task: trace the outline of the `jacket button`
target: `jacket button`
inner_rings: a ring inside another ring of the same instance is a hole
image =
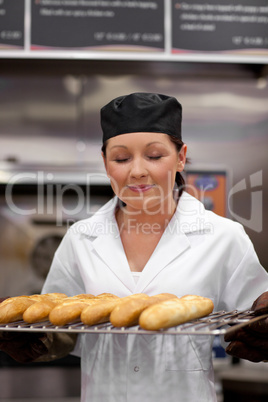
[[[135,366],[134,369],[135,372],[138,372],[139,371],[139,367],[137,366]]]

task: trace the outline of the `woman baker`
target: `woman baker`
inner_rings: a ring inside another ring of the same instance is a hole
[[[213,301],[216,310],[249,309],[256,298],[253,308],[261,313],[268,308],[268,275],[260,264],[250,240],[240,224],[219,216],[205,209],[203,204],[186,192],[182,175],[186,161],[187,147],[182,141],[181,132],[182,107],[174,97],[149,93],[133,93],[113,100],[101,109],[101,122],[103,133],[102,157],[115,196],[93,216],[75,224],[69,229],[57,251],[42,292],[63,292],[69,296],[82,293],[99,294],[107,291],[122,298],[137,292],[152,295],[165,292],[172,293],[180,297],[186,294],[194,294],[207,297]],[[42,338],[34,348],[36,361],[52,359],[70,352],[81,356],[82,383],[81,400],[93,402],[134,402],[142,400],[152,402],[164,401],[201,402],[216,401],[211,351],[213,338],[209,336],[182,335],[80,334],[77,340],[66,335],[65,341],[51,334]],[[268,358],[268,323],[263,321],[261,330],[256,325],[234,334],[227,349],[228,353],[254,361],[260,361]],[[4,339],[0,346],[4,350],[9,341]],[[24,348],[31,356],[30,342]],[[23,361],[23,350],[19,354]]]

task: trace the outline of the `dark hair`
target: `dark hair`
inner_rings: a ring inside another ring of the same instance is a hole
[[[185,180],[183,176],[180,172],[178,172],[176,173],[175,182],[176,183],[178,190],[178,196],[180,197],[182,194],[184,190],[185,186]],[[176,137],[172,136],[169,136],[171,142],[175,144],[178,153],[181,149],[184,144],[184,142],[180,139]],[[188,160],[185,161],[188,162]]]
[[[182,194],[184,190],[185,185],[185,181],[183,175],[179,172],[176,173],[175,181],[178,191],[178,196],[180,197]],[[176,146],[177,152],[180,152],[181,149],[184,144],[184,142],[180,139],[174,136],[168,135],[168,136],[173,144]],[[106,156],[106,149],[108,141],[105,141],[102,146],[101,150],[104,156],[105,158]],[[188,160],[185,161],[188,162]]]

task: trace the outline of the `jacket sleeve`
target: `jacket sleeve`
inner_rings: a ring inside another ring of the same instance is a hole
[[[242,242],[240,238],[240,244],[243,243],[243,249],[239,244],[239,242],[235,243],[236,248],[235,252],[239,254],[238,264],[232,268],[232,271],[221,296],[221,304],[220,309],[227,310],[227,311],[235,309],[240,310],[250,309],[253,302],[259,295],[268,290],[268,274],[264,268],[262,267],[255,251],[252,243],[246,233],[242,234]]]
[[[85,287],[76,263],[75,251],[72,242],[71,234],[67,232],[56,252],[50,268],[50,270],[43,286],[42,293],[47,293],[60,292],[64,293],[68,296],[72,296],[78,294],[85,293]]]

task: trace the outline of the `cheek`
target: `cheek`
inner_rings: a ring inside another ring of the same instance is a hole
[[[123,166],[109,166],[109,163],[107,166],[106,172],[107,170],[107,174],[110,179],[112,186],[118,186],[119,184],[125,180],[126,174],[125,170]]]
[[[173,187],[175,179],[176,173],[176,168],[175,168],[173,163],[168,163],[161,165],[155,174],[155,177],[159,180],[157,181],[161,182],[164,187]]]

